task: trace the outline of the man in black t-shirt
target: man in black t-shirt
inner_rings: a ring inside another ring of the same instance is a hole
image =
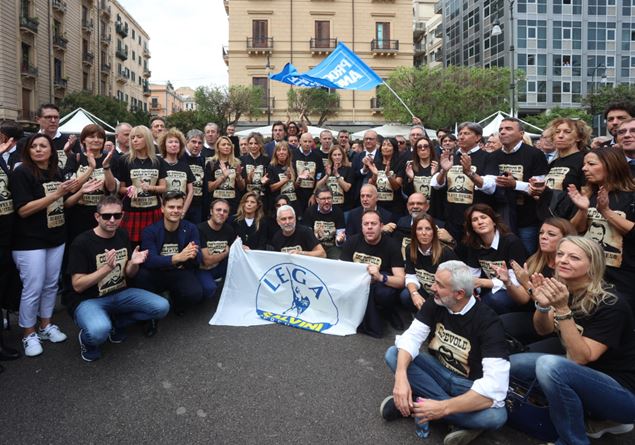
[[[288,205],[284,205],[277,209],[277,222],[281,229],[273,237],[271,244],[276,251],[287,253],[317,257],[325,258],[326,254],[325,250],[316,238],[311,229],[305,226],[296,226],[296,216],[293,207]]]
[[[469,267],[460,261],[448,261],[439,265],[432,288],[434,298],[428,298],[410,326],[387,351],[385,359],[389,367],[395,374],[394,392],[381,403],[380,411],[385,420],[394,420],[403,417],[413,416],[423,421],[444,420],[460,428],[446,435],[444,443],[468,444],[485,429],[497,429],[503,426],[507,418],[505,403],[508,388],[510,364],[508,358],[508,350],[502,325],[496,314],[488,307],[473,298],[474,282]],[[429,338],[428,352],[420,352],[421,345]],[[413,403],[418,396],[424,399]]]
[[[197,227],[199,232],[202,257],[202,264],[197,272],[197,276],[203,288],[203,292],[206,298],[214,296],[217,288],[216,280],[224,279],[226,275],[229,251],[230,246],[236,238],[236,234],[233,228],[226,222],[228,218],[230,209],[229,203],[223,199],[218,199],[213,201],[210,207],[210,218],[205,222],[200,223]]]
[[[345,239],[345,225],[343,213],[339,208],[333,207],[333,195],[331,189],[326,186],[317,186],[315,194],[317,204],[308,208],[302,221],[303,224],[310,228],[327,253],[327,258],[334,259],[339,259],[341,252],[341,246]]]
[[[98,226],[78,236],[71,245],[67,270],[72,280],[72,292],[64,298],[69,310],[80,330],[79,337],[82,359],[91,362],[101,357],[100,345],[108,339],[114,343],[121,343],[125,338],[125,327],[140,320],[159,319],[164,317],[169,309],[169,302],[160,296],[142,289],[127,287],[127,279],[131,279],[137,274],[140,264],[144,263],[147,257],[147,251],[141,251],[137,246],[133,252],[126,232],[119,228],[123,214],[121,201],[113,196],[103,196],[97,205],[95,216]]]
[[[383,226],[380,215],[376,210],[367,210],[362,217],[361,225],[362,233],[350,237],[343,246],[340,259],[346,261],[366,264],[368,273],[371,277],[371,283],[366,310],[362,324],[358,328],[359,332],[378,338],[383,337],[383,328],[382,311],[396,330],[403,330],[403,324],[396,310],[399,300],[399,292],[404,286],[405,271],[403,258],[398,244],[392,239],[382,233]]]

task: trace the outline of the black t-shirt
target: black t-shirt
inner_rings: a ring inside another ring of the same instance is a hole
[[[75,155],[68,158],[64,171],[65,174],[69,174],[75,177],[80,177],[85,174],[89,167],[88,159],[84,153],[79,154],[79,162]],[[84,193],[76,205],[87,207],[94,209],[99,201],[106,193],[105,185],[102,185],[102,188],[89,193]],[[105,172],[103,168],[104,154],[98,158],[95,158],[96,166],[89,179],[105,180]]]
[[[386,172],[386,166],[381,155],[376,157],[374,163],[378,171],[376,183],[378,198],[377,205],[382,207],[395,214],[402,214],[405,209],[400,187],[393,190],[388,178],[392,175],[397,176],[401,166],[396,153],[390,160],[388,168],[388,172]]]
[[[261,197],[264,193],[264,188],[261,182],[262,178],[267,172],[267,167],[271,160],[265,155],[260,155],[255,159],[250,153],[240,158],[243,166],[242,175],[247,182],[246,189],[248,191],[256,191]],[[253,171],[253,174],[250,182],[246,180]]]
[[[473,381],[483,377],[482,358],[498,358],[507,359],[509,353],[502,324],[496,313],[486,305],[476,300],[474,305],[468,312],[462,315],[450,313],[447,308],[436,304],[433,298],[428,298],[415,317],[431,329],[428,345],[429,352],[435,356],[440,363],[448,369],[460,375]]]
[[[333,207],[332,211],[326,214],[319,212],[316,204],[307,209],[303,218],[302,223],[313,230],[313,232],[318,240],[325,248],[335,246],[335,241],[337,230],[340,229],[344,230],[345,228],[344,216],[341,210]]]
[[[267,169],[267,172],[269,180],[269,185],[270,187],[282,181],[287,178],[287,167],[275,165],[270,164]],[[279,189],[272,194],[275,195],[283,194],[288,197],[289,202],[294,202],[298,200],[294,184],[294,181],[290,180]]]
[[[125,289],[127,285],[125,274],[125,266],[131,255],[131,251],[129,239],[125,231],[119,227],[112,238],[103,238],[97,235],[93,230],[89,230],[79,235],[71,245],[68,260],[67,273],[71,276],[75,274],[91,274],[107,263],[105,251],[114,249],[116,252],[115,256],[116,266],[112,271],[96,284],[80,294],[73,293],[69,298],[73,311],[79,302],[88,299],[101,297]]]
[[[307,227],[297,224],[294,233],[290,236],[284,236],[281,230],[276,233],[272,239],[271,244],[275,251],[284,252],[289,252],[295,250],[308,251],[312,251],[319,243],[312,231],[312,230]]]
[[[629,309],[628,304],[619,296],[615,304],[600,303],[599,307],[589,317],[581,317],[574,315],[575,322],[584,337],[594,340],[607,346],[608,350],[595,361],[587,364],[588,367],[604,373],[615,379],[622,385],[631,391],[635,392],[635,326],[632,313]]]
[[[431,188],[430,183],[432,178],[431,169],[431,165],[424,167],[419,166],[418,170],[413,172],[414,176],[411,181],[406,172],[407,163],[404,163],[398,174],[402,179],[402,188],[404,193],[409,196],[413,193],[418,192],[424,194],[429,201],[431,198]]]
[[[264,250],[269,239],[269,225],[266,218],[262,218],[257,228],[254,220],[251,225],[247,224],[245,220],[238,220],[234,219],[232,222],[232,227],[235,231],[236,235],[240,237],[243,244],[251,249]]]
[[[409,247],[406,251],[405,268],[405,273],[415,275],[421,285],[421,289],[425,296],[432,295],[431,287],[434,282],[434,275],[437,271],[438,265],[446,261],[454,260],[458,260],[458,256],[450,249],[446,247],[443,247],[441,255],[437,263],[433,264],[432,259],[432,255],[425,255],[418,249],[416,260],[413,264],[410,255]]]
[[[127,186],[134,185],[137,189],[137,198],[124,198],[124,211],[143,211],[154,210],[160,207],[159,194],[142,190],[141,185],[145,183],[151,186],[157,186],[160,179],[166,178],[165,163],[159,157],[153,162],[150,158],[142,159],[136,158],[130,164],[129,159],[129,155],[125,155],[120,158],[118,166],[119,180]]]
[[[203,193],[205,171],[204,166],[204,158],[201,156],[197,157],[193,157],[186,154],[185,158],[189,166],[191,172],[194,178],[193,183],[193,191],[192,206],[199,205],[202,199]]]
[[[345,192],[340,185],[336,177],[333,173],[327,178],[327,185],[331,191],[333,196],[333,205],[343,210],[341,211],[346,211],[350,209],[354,200],[351,194],[353,189],[352,185],[354,180],[352,167],[348,166],[349,167],[341,166],[337,172],[346,183],[351,184],[349,191]]]
[[[507,153],[502,149],[494,152],[491,157],[494,164],[498,166],[498,170],[497,175],[501,175],[505,172],[510,172],[513,177],[518,181],[529,182],[529,179],[535,176],[545,176],[549,168],[545,157],[542,151],[528,145],[522,144],[518,150],[512,153]],[[536,213],[536,201],[526,193],[522,191],[516,191],[512,189],[500,189],[506,193],[502,194],[505,201],[513,200],[513,203],[505,202],[505,204],[513,204],[515,201],[516,215],[516,220],[519,227],[525,227],[539,224]]]
[[[12,245],[13,250],[32,250],[50,248],[63,244],[66,240],[65,217],[63,198],[59,198],[45,208],[25,218],[17,217],[14,226]],[[21,207],[32,201],[37,200],[55,192],[62,182],[62,176],[59,170],[50,178],[47,171],[40,170],[41,179],[36,178],[22,163],[12,172],[10,180],[10,188],[13,198],[13,203],[16,214]]]
[[[498,249],[488,248],[484,248],[476,249],[471,247],[467,247],[467,253],[466,264],[473,268],[478,268],[482,269],[481,277],[490,279],[496,278],[493,266],[511,269],[511,261],[513,260],[520,264],[524,264],[528,255],[521,240],[515,235],[511,233],[504,235],[500,235]]]
[[[316,151],[312,150],[308,154],[304,154],[302,150],[298,149],[293,152],[293,157],[292,159],[294,168],[297,173],[297,177],[301,176],[303,172],[308,171],[309,175],[308,179],[303,179],[299,181],[298,189],[306,189],[313,190],[315,186],[316,181],[322,177],[324,173],[324,165],[321,156]]]
[[[549,170],[545,178],[545,184],[547,188],[540,198],[539,207],[541,207],[540,211],[540,215],[543,219],[552,215],[570,219],[577,210],[568,197],[567,190],[569,184],[574,184],[579,191],[586,181],[582,170],[583,162],[586,151],[579,151],[562,158],[555,159],[549,166]],[[543,208],[547,205],[550,210]]]
[[[233,228],[228,224],[223,224],[219,230],[212,229],[207,221],[197,224],[200,238],[200,247],[203,249],[208,249],[208,253],[211,255],[222,253],[231,245],[236,238],[236,234]]]
[[[196,179],[192,171],[190,166],[185,158],[181,156],[178,160],[176,164],[169,164],[167,161],[163,160],[165,166],[166,174],[167,190],[170,191],[175,190],[180,191],[185,194],[187,194],[187,185],[195,182]]]
[[[222,182],[211,193],[212,200],[220,198],[227,200],[230,204],[231,212],[235,211],[239,197],[239,193],[236,180],[236,167],[232,167],[226,164],[228,173],[229,176]],[[210,182],[214,182],[223,176],[223,173],[220,167],[220,161],[216,160],[214,163],[210,162],[206,164],[206,176]]]
[[[361,233],[351,237],[347,240],[342,248],[341,260],[369,265],[378,265],[380,273],[386,273],[392,276],[392,267],[404,267],[404,263],[399,246],[394,240],[387,236],[382,235],[379,243],[375,245],[371,245],[366,242]]]
[[[14,218],[14,213],[13,202],[9,184],[10,172],[4,160],[0,155],[0,246],[3,247],[9,246],[11,242],[12,227]]]

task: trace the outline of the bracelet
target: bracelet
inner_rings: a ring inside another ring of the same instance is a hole
[[[102,167],[102,169],[106,171],[111,169],[111,167],[109,166],[107,167]]]
[[[573,318],[573,314],[571,310],[569,310],[569,312],[565,314],[561,315],[557,314],[554,315],[554,320],[557,321],[561,321],[568,320]]]
[[[535,308],[538,312],[543,313],[548,313],[552,310],[552,306],[546,307],[541,306],[536,300],[535,304]]]
[[[382,273],[382,284],[386,284],[388,280],[388,275],[386,273]]]

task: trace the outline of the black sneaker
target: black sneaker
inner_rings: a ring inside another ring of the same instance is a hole
[[[110,333],[108,338],[111,343],[115,344],[119,344],[124,342],[127,338],[128,337],[126,333],[123,329],[117,329],[113,328]]]
[[[82,337],[83,329],[79,331],[78,339],[80,346],[80,353],[83,360],[90,362],[100,359],[101,353],[99,347],[86,344],[82,341]]]
[[[392,395],[385,398],[382,402],[380,406],[380,413],[383,419],[387,421],[391,421],[399,419],[403,417],[402,413],[396,408],[394,401],[394,397]]]

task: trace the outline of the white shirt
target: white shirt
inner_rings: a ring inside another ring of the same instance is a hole
[[[481,177],[483,181],[483,186],[479,187],[475,185],[475,190],[480,190],[484,193],[490,195],[494,193],[496,188],[496,184],[495,181],[496,177],[492,175],[485,175]],[[436,173],[432,178],[430,184],[433,188],[438,189],[444,188],[446,184],[445,179],[443,183],[439,183],[438,178],[440,173]],[[470,155],[480,150],[480,146],[477,146],[468,151],[466,154]]]
[[[492,294],[502,289],[506,289],[505,285],[500,279],[496,278],[491,278],[493,283]],[[489,247],[495,250],[498,250],[500,239],[500,231],[496,230],[492,243]],[[508,274],[510,279],[514,286],[518,286],[520,285],[514,273],[513,269],[508,269]],[[474,268],[470,267],[472,274],[475,278],[479,278],[481,276],[482,270],[481,268]]]

